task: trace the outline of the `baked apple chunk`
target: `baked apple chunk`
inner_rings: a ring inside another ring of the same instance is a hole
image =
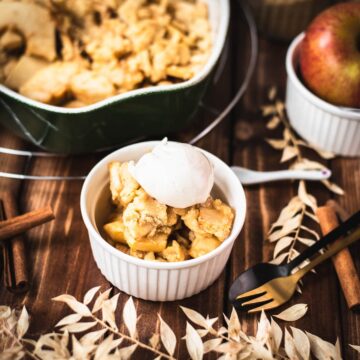
[[[186,226],[196,234],[203,235],[213,235],[220,241],[224,241],[230,234],[234,217],[233,210],[219,199],[214,200],[210,197],[207,202],[190,208],[182,218]]]

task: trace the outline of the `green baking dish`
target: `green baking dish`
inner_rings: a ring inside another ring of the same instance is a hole
[[[229,25],[229,0],[207,0],[209,8],[209,15],[213,33],[213,49],[208,61],[197,75],[189,80],[178,84],[158,86],[130,91],[88,106],[76,109],[70,109],[44,104],[25,97],[0,84],[0,122],[21,137],[36,145],[43,150],[60,153],[85,153],[118,146],[125,143],[145,136],[162,135],[182,129],[192,120],[209,83],[224,46],[226,36]]]

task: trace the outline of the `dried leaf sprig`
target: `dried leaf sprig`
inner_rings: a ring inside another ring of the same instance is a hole
[[[265,139],[269,145],[278,150],[282,151],[281,163],[289,162],[289,169],[308,170],[329,170],[326,166],[317,161],[306,158],[303,154],[303,148],[313,149],[322,159],[329,160],[335,157],[334,153],[322,150],[313,145],[308,143],[297,136],[290,124],[286,115],[284,103],[277,98],[277,91],[275,87],[273,87],[269,90],[268,97],[270,103],[262,107],[262,115],[268,119],[267,124],[267,128],[270,130],[275,130],[281,125],[283,126],[282,139],[270,138]],[[322,180],[321,182],[331,191],[339,195],[343,195],[344,191],[338,186],[328,180]]]
[[[25,357],[40,360],[54,359],[95,360],[130,359],[138,348],[142,348],[153,353],[157,360],[163,358],[174,359],[175,350],[180,344],[170,326],[159,316],[160,328],[159,334],[155,332],[146,344],[137,337],[137,325],[140,321],[131,297],[125,304],[122,312],[127,334],[120,332],[115,320],[115,313],[118,307],[119,293],[110,298],[111,288],[101,293],[98,286],[87,292],[82,302],[67,294],[56,297],[54,300],[66,303],[73,312],[62,319],[55,325],[60,330],[43,335],[37,340],[31,340],[24,337],[29,327],[29,317],[25,307],[20,313],[5,306],[0,307],[0,359],[21,359]],[[191,360],[201,360],[208,352],[216,352],[221,360],[236,359],[256,359],[277,360],[300,359],[309,360],[311,355],[317,359],[341,359],[340,345],[338,340],[334,345],[312,334],[293,327],[282,329],[273,318],[268,319],[264,312],[261,314],[256,333],[252,335],[246,334],[234,308],[229,319],[224,315],[226,325],[217,329],[213,326],[219,318],[205,317],[192,309],[181,307],[187,318],[185,342]],[[307,304],[297,304],[274,316],[284,321],[296,321],[305,315],[308,309]],[[360,353],[360,345],[349,345],[356,351]],[[93,301],[93,307],[89,306]],[[96,316],[100,312],[101,317]]]
[[[38,359],[35,355],[24,346],[25,341],[23,338],[29,327],[29,317],[26,309],[24,306],[21,312],[14,310],[7,306],[0,306],[0,351],[1,359],[22,359],[25,355],[29,358]]]
[[[24,306],[19,318],[11,307],[3,306],[0,310],[0,359],[20,359],[26,356],[31,358],[44,360],[51,359],[129,359],[138,347],[153,352],[158,359],[175,359],[173,356],[177,342],[175,334],[160,316],[160,337],[153,336],[147,344],[138,339],[136,328],[138,319],[135,307],[132,298],[127,301],[123,309],[123,320],[127,330],[127,334],[120,331],[115,321],[115,312],[118,306],[119,293],[111,297],[111,288],[102,293],[99,292],[100,286],[91,289],[86,293],[82,302],[78,301],[75,297],[67,294],[61,295],[52,300],[66,303],[73,313],[63,318],[54,326],[61,331],[44,334],[36,341],[22,338],[28,329],[29,318]],[[121,346],[126,341],[133,344]],[[86,333],[81,337],[76,337],[81,333]],[[161,351],[161,341],[165,350]],[[93,307],[88,307],[93,301]],[[97,299],[93,299],[98,292]]]
[[[306,191],[305,181],[299,181],[298,194],[294,196],[281,212],[277,220],[272,225],[269,232],[268,239],[271,242],[276,244],[274,248],[272,263],[277,264],[285,262],[289,262],[299,255],[299,252],[296,248],[298,244],[302,244],[306,246],[312,246],[319,238],[319,234],[314,230],[308,226],[305,225],[305,221],[319,222],[316,216],[317,200]]]
[[[297,196],[293,197],[282,211],[279,217],[270,229],[268,238],[270,242],[276,243],[274,250],[272,263],[279,264],[285,262],[289,262],[300,254],[296,247],[300,244],[307,246],[311,246],[315,241],[319,239],[319,234],[310,227],[303,225],[307,222],[318,222],[316,215],[317,203],[316,198],[307,192],[305,181],[301,180],[299,184]],[[305,157],[303,153],[303,148],[309,148],[313,150],[322,158],[328,160],[334,157],[334,154],[319,149],[298,138],[291,127],[286,115],[284,103],[277,98],[277,93],[276,88],[272,87],[269,92],[268,96],[270,103],[262,107],[262,113],[267,119],[267,129],[273,130],[283,126],[282,138],[266,138],[267,143],[275,149],[282,151],[280,163],[289,163],[289,169],[300,170],[314,170],[329,171],[328,168],[319,162]],[[331,191],[340,195],[344,194],[343,190],[338,186],[328,180],[323,180],[322,183]]]
[[[222,335],[221,337],[215,337],[204,342],[201,347],[198,337],[205,336],[207,327],[202,316],[198,313],[192,310],[191,313],[185,312],[189,320],[201,328],[196,330],[197,336],[193,333],[187,335],[186,340],[190,336],[193,342],[197,342],[196,349],[200,357],[192,356],[190,358],[198,360],[202,359],[202,355],[212,351],[220,354],[219,360],[238,359],[264,359],[268,360],[287,359],[300,359],[309,360],[312,354],[315,359],[341,359],[340,345],[338,341],[333,345],[310,333],[301,330],[290,326],[291,332],[286,328],[283,330],[273,318],[268,319],[264,311],[262,312],[256,333],[252,336],[246,334],[242,329],[242,325],[234,308],[229,319],[225,317],[227,327],[220,328]],[[297,304],[275,316],[285,321],[295,321],[305,315],[307,311],[307,304]]]
[[[99,286],[89,290],[85,295],[82,303],[78,301],[71,295],[60,295],[52,300],[66,303],[75,313],[61,320],[55,325],[63,332],[76,333],[86,331],[93,328],[97,325],[102,326],[102,330],[86,334],[86,338],[81,338],[77,346],[82,348],[88,357],[94,356],[95,360],[114,356],[114,358],[126,359],[130,358],[134,351],[139,347],[152,352],[159,357],[172,360],[176,345],[176,338],[174,333],[160,316],[160,336],[152,338],[149,344],[139,341],[137,333],[137,324],[138,318],[135,306],[131,296],[124,306],[122,314],[123,320],[128,332],[128,335],[120,331],[115,321],[115,313],[118,303],[120,292],[109,299],[112,289],[109,289],[97,297],[91,311],[88,306],[93,300],[96,294],[99,290]],[[97,340],[106,333],[110,333],[97,348],[93,344],[87,346],[88,342],[96,338]],[[124,340],[134,344],[129,346],[118,348]],[[160,346],[160,339],[165,351],[159,350]],[[90,321],[82,322],[83,317],[91,319]],[[101,317],[97,316],[101,312]]]

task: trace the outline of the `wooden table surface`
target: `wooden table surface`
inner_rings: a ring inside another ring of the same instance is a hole
[[[12,191],[16,196],[20,210],[24,212],[47,205],[52,207],[56,215],[55,221],[27,232],[27,250],[31,287],[25,295],[10,294],[3,286],[0,290],[0,303],[17,307],[25,304],[31,316],[30,334],[35,337],[45,332],[49,332],[59,319],[68,313],[67,307],[60,303],[51,302],[51,298],[59,294],[68,293],[80,298],[93,286],[102,285],[103,290],[111,286],[97,268],[91,253],[87,232],[80,215],[79,198],[82,182],[19,181],[0,179],[0,197],[2,191]],[[178,305],[186,306],[213,317],[231,313],[231,306],[227,299],[227,292],[232,282],[239,273],[258,262],[270,260],[273,248],[265,241],[268,229],[281,210],[296,192],[296,185],[288,182],[283,182],[246,188],[248,210],[244,228],[236,242],[230,260],[220,278],[209,288],[196,296],[178,302],[158,303],[134,299],[143,324],[139,329],[140,338],[149,338],[154,328],[159,326],[157,318],[158,312],[171,325],[179,339],[185,332],[185,318]],[[267,90],[275,84],[283,97],[286,83],[285,64],[286,44],[260,38],[258,63],[249,88],[244,98],[224,123],[198,145],[213,153],[228,163],[260,170],[275,170],[281,168],[279,152],[272,149],[264,142],[265,130],[259,107],[266,102]],[[342,344],[343,356],[347,359],[356,359],[357,355],[347,344],[360,344],[360,314],[351,313],[347,308],[331,261],[319,266],[316,275],[310,274],[305,278],[302,296],[297,294],[291,303],[303,302],[309,305],[308,315],[295,323],[297,327],[318,335],[333,343],[339,338]],[[239,19],[240,13],[238,6],[234,4],[229,43],[230,54],[222,79],[207,101],[217,107],[224,106],[234,93],[245,71],[248,55],[245,32]],[[360,159],[337,158],[326,163],[333,172],[333,178],[346,192],[345,196],[335,197],[350,213],[360,209]],[[51,159],[32,159],[29,170],[30,174],[46,174],[61,175],[86,173],[104,154],[97,154]],[[21,149],[34,149],[31,145],[16,137],[0,126],[0,146]],[[23,171],[23,159],[0,155],[0,171]],[[184,140],[190,139],[212,116],[201,116],[194,127],[176,137]],[[320,185],[312,184],[309,189],[321,203],[334,196]],[[250,333],[256,328],[257,316],[240,314],[244,330]],[[360,243],[351,248],[360,273]],[[184,346],[180,346],[175,355],[179,358],[186,358]],[[120,297],[120,307],[129,298],[123,292]],[[139,359],[153,358],[145,354],[136,353]]]

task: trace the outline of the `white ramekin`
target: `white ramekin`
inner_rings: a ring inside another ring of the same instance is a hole
[[[360,110],[358,111],[340,107],[329,103],[316,96],[302,83],[297,74],[299,52],[301,43],[305,35],[303,33],[294,39],[288,50],[286,58],[287,83],[286,96],[286,107],[290,122],[296,131],[305,139],[310,143],[322,149],[336,153],[334,154],[349,156],[360,156]]]
[[[198,293],[208,287],[219,277],[225,266],[235,241],[241,230],[244,222],[246,210],[246,200],[242,186],[233,172],[225,163],[215,156],[202,150],[214,166],[215,178],[215,184],[222,194],[224,199],[236,212],[232,231],[229,237],[215,250],[201,257],[176,263],[166,263],[147,261],[130,256],[119,251],[103,239],[99,232],[95,223],[95,212],[103,189],[108,183],[108,163],[117,160],[121,161],[138,160],[144,153],[149,152],[159,141],[151,141],[128,146],[114,152],[104,158],[91,170],[84,183],[81,194],[81,210],[83,219],[88,231],[93,255],[98,266],[102,273],[113,285],[130,295],[147,300],[160,301],[169,301],[182,299]]]
[[[281,40],[289,41],[305,29],[312,19],[329,4],[329,0],[247,0],[253,9],[254,14],[259,30],[264,36]]]

